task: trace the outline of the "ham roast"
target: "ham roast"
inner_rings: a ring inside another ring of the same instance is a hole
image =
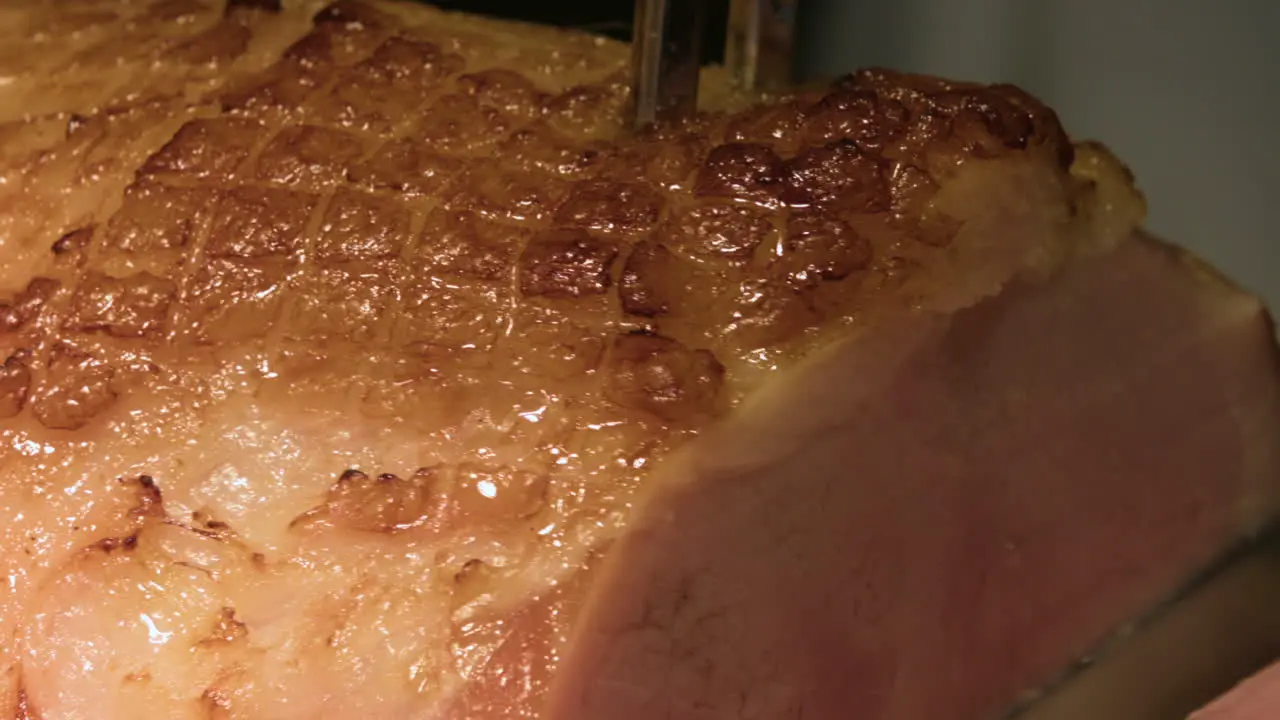
[[[1182,250],[1143,233],[1144,202],[1127,170],[1100,145],[1069,140],[1052,111],[1023,91],[872,70],[781,96],[747,96],[706,69],[701,113],[678,124],[629,130],[626,46],[593,36],[394,3],[257,0],[9,0],[0,14],[0,713],[21,720],[384,718],[975,720],[997,717],[1271,523],[1280,499],[1280,388],[1274,330],[1261,303]]]

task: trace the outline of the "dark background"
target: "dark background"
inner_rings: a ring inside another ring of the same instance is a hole
[[[626,41],[630,39],[635,3],[628,0],[599,0],[591,3],[541,0],[434,0],[431,4],[449,9],[582,29]],[[707,30],[703,42],[703,62],[717,63],[723,60],[724,38],[728,15],[728,0],[703,0],[708,6]]]

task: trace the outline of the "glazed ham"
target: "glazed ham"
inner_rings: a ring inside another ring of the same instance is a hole
[[[0,8],[0,518],[0,710],[19,718],[420,718],[983,719],[1005,710],[1274,517],[1280,493],[1280,388],[1272,327],[1260,303],[1181,251],[1141,233],[1144,203],[1125,168],[1100,145],[1071,142],[1050,110],[1022,91],[870,70],[783,97],[746,97],[707,70],[702,112],[682,123],[631,132],[625,121],[627,48],[595,37],[390,3],[167,0],[29,3]]]

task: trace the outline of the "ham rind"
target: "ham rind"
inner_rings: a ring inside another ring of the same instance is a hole
[[[1280,713],[1280,663],[1265,669],[1242,683],[1230,692],[1191,716],[1191,720],[1264,720],[1275,717]]]
[[[1023,91],[872,69],[768,99],[734,91],[719,68],[705,69],[701,111],[681,122],[633,131],[627,120],[627,47],[589,35],[389,2],[18,0],[0,9],[0,718],[213,720],[714,717],[984,717],[1014,706],[1276,516],[1276,345],[1263,308],[1197,261],[1142,234],[1144,202],[1126,168],[1102,146],[1070,140],[1051,110]]]

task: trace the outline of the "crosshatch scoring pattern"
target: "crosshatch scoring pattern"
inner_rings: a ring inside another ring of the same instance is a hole
[[[855,306],[858,288],[918,261],[921,245],[946,245],[960,221],[927,213],[929,197],[959,156],[991,157],[1043,146],[1065,166],[1071,149],[1049,111],[1009,88],[960,87],[865,71],[828,88],[733,114],[705,114],[685,124],[626,136],[620,130],[627,89],[620,73],[554,93],[510,68],[473,66],[462,43],[434,40],[424,31],[397,32],[392,19],[371,6],[347,2],[330,6],[273,67],[225,92],[142,164],[114,216],[71,233],[63,242],[78,271],[52,281],[40,279],[6,306],[6,325],[17,331],[44,312],[61,316],[53,333],[73,345],[85,334],[170,347],[258,340],[351,342],[363,353],[487,354],[496,374],[519,365],[531,336],[555,338],[577,374],[642,347],[664,348],[635,360],[647,376],[628,392],[616,378],[601,385],[614,401],[652,411],[671,395],[668,421],[715,411],[714,393],[696,392],[699,403],[688,402],[682,384],[720,383],[724,370],[762,357],[764,363]],[[7,382],[16,388],[28,365],[57,366],[28,356],[11,358]],[[658,343],[625,339],[635,330],[659,335]],[[35,405],[61,402],[46,388]],[[695,367],[709,374],[688,379],[675,375]],[[26,399],[10,392],[6,407],[19,407]]]

